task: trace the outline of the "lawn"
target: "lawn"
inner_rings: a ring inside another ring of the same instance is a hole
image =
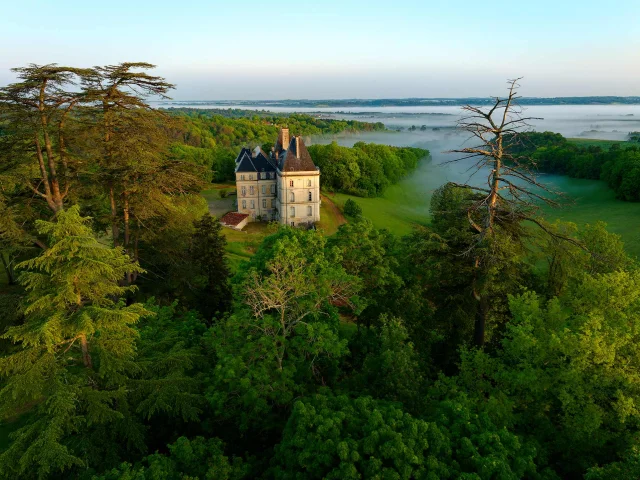
[[[543,212],[548,220],[560,219],[582,225],[602,220],[608,224],[609,231],[621,235],[627,250],[631,255],[640,256],[640,203],[624,202],[616,199],[614,193],[604,182],[593,180],[583,180],[560,176],[544,176],[543,181],[551,183],[567,195],[569,204],[559,209],[548,209]],[[409,234],[415,224],[428,224],[430,220],[429,204],[433,189],[422,188],[409,178],[389,188],[382,198],[361,198],[339,193],[331,197],[341,208],[350,197],[362,207],[364,216],[370,219],[377,228],[385,228],[399,235]]]

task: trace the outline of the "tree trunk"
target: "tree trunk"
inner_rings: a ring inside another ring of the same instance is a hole
[[[89,353],[88,344],[86,336],[84,334],[80,336],[80,338],[82,353],[83,363],[86,368],[93,369],[92,361],[91,357]]]
[[[119,236],[118,219],[117,208],[114,190],[113,186],[110,186],[109,193],[110,198],[112,230],[113,246],[117,248],[119,241]]]
[[[39,138],[36,133],[34,140],[39,167],[42,178],[42,182],[44,186],[45,192],[44,197],[51,210],[56,214],[59,210],[53,198],[49,181],[49,176],[45,165]]]
[[[478,302],[474,322],[474,336],[473,340],[475,345],[481,349],[484,345],[485,341],[486,319],[488,311],[488,301],[483,291],[484,289],[482,285],[479,285],[479,279],[481,276],[482,263],[480,257],[476,257],[474,263],[475,271],[472,286],[472,292],[474,299]]]
[[[486,322],[488,311],[488,303],[486,298],[483,294],[476,298],[478,301],[478,306],[475,317],[474,324],[474,343],[478,348],[483,348],[485,341]]]
[[[14,273],[11,259],[5,259],[5,255],[4,254],[0,254],[0,258],[1,260],[7,276],[9,285],[15,285],[16,283],[15,275]]]
[[[123,193],[123,208],[124,230],[124,247],[127,254],[131,255],[129,241],[130,243],[130,207],[129,203],[128,194],[125,190]],[[126,272],[126,281],[129,286],[133,281],[132,272]]]
[[[48,121],[47,116],[44,112],[45,108],[44,101],[44,84],[41,90],[40,101],[40,121],[42,128],[45,150],[49,172],[49,181],[51,189],[52,200],[56,207],[56,212],[63,210],[63,201],[57,176],[54,153],[50,137],[48,131]]]

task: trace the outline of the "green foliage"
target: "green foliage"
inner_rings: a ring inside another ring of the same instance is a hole
[[[440,409],[437,423],[417,419],[406,413],[392,403],[376,401],[367,396],[349,400],[347,396],[318,395],[297,402],[285,429],[282,441],[275,449],[273,477],[280,479],[369,479],[380,478],[403,479],[445,479],[450,478],[489,479],[493,478],[518,479],[526,475],[534,477],[533,452],[522,447],[517,437],[503,429],[497,429],[487,419],[472,415],[459,404],[445,404]]]
[[[360,371],[356,373],[356,389],[379,399],[402,402],[407,410],[413,413],[418,412],[422,402],[422,395],[425,381],[422,371],[419,358],[409,337],[407,330],[400,319],[383,316],[379,322],[381,326],[376,329],[377,339],[377,344],[365,357]]]
[[[239,480],[243,478],[248,478],[249,466],[237,458],[230,459],[224,455],[224,443],[217,438],[205,439],[200,437],[190,440],[185,437],[179,437],[174,444],[168,445],[169,455],[156,453],[147,457],[141,462],[133,467],[130,463],[125,463],[101,476],[94,476],[92,480],[171,480],[194,479]]]
[[[607,480],[611,479],[628,480],[635,480],[640,478],[640,456],[637,451],[637,448],[634,448],[633,452],[622,461],[610,463],[601,467],[594,467],[590,468],[585,476],[585,480]]]
[[[333,265],[324,255],[324,236],[314,231],[303,231],[286,228],[266,240],[262,251],[257,253],[246,271],[241,274],[237,288],[237,307],[234,314],[212,327],[209,344],[218,360],[207,396],[217,415],[231,419],[243,429],[278,421],[277,417],[298,395],[310,393],[319,385],[330,381],[335,374],[338,359],[346,354],[346,341],[339,339],[337,307],[349,307],[360,285],[357,279],[345,273],[341,267]]]
[[[636,373],[640,360],[636,346],[640,333],[640,277],[637,272],[620,272],[585,277],[569,289],[562,297],[545,302],[532,292],[510,298],[513,317],[507,328],[501,349],[494,355],[482,352],[466,352],[463,356],[460,376],[466,388],[486,398],[492,396],[500,401],[511,403],[517,418],[517,428],[533,436],[560,471],[573,476],[591,466],[615,458],[615,452],[624,452],[635,444],[639,425],[640,384]]]
[[[230,274],[226,259],[226,238],[222,233],[222,227],[219,220],[206,213],[202,218],[194,223],[195,229],[189,247],[190,260],[195,267],[197,275],[192,281],[197,291],[196,295],[198,308],[204,317],[209,321],[217,314],[227,311],[231,304],[231,290],[228,282]]]
[[[0,463],[6,476],[44,477],[71,467],[85,465],[83,446],[70,441],[74,436],[82,438],[91,425],[118,424],[127,417],[124,382],[133,365],[137,333],[133,325],[143,316],[151,313],[139,304],[124,305],[118,298],[134,288],[119,285],[126,272],[142,270],[118,248],[108,248],[97,241],[88,225],[88,219],[80,216],[78,206],[59,213],[54,222],[38,221],[39,233],[49,238],[50,247],[39,256],[18,265],[23,271],[18,279],[27,291],[24,323],[9,327],[3,336],[21,345],[20,349],[0,359],[0,372],[5,379],[0,392],[0,411],[4,418],[30,410],[31,418],[28,424],[14,433],[14,441],[0,457]],[[127,432],[123,429],[119,434],[126,438]]]
[[[467,205],[477,199],[471,190],[448,184],[436,191],[432,197],[431,208],[433,219],[430,227],[418,227],[406,241],[405,269],[407,273],[406,283],[419,292],[417,300],[423,302],[415,316],[406,319],[408,328],[417,339],[437,341],[427,348],[434,348],[432,355],[439,365],[446,369],[453,367],[457,361],[457,348],[472,341],[476,332],[475,327],[479,319],[484,322],[485,342],[496,342],[504,325],[508,320],[507,294],[519,291],[526,283],[530,266],[525,263],[525,252],[517,236],[508,230],[510,226],[497,225],[494,237],[479,243],[476,231],[470,227],[467,217]]]
[[[602,179],[615,191],[618,198],[628,201],[640,201],[640,149],[635,145],[624,148],[614,143],[609,149],[603,149],[598,146],[581,146],[569,142],[561,135],[548,132],[541,133],[533,132],[525,134],[519,144],[511,147],[512,152],[530,157],[530,161],[542,172],[555,173],[576,178],[597,179]]]
[[[339,191],[365,197],[381,196],[388,185],[396,183],[403,177],[416,168],[420,160],[430,154],[427,150],[407,147],[395,147],[358,142],[352,148],[342,147],[334,142],[328,145],[313,145],[309,147],[309,151],[315,163],[321,170],[323,188],[334,191]]]
[[[241,147],[249,145],[251,147],[262,146],[266,152],[270,151],[271,144],[277,136],[280,127],[285,126],[296,135],[314,135],[361,131],[380,131],[386,129],[382,123],[375,124],[350,120],[335,120],[318,118],[303,114],[275,114],[267,112],[257,112],[246,110],[222,110],[170,109],[171,114],[182,122],[177,139],[181,142],[173,145],[171,151],[175,157],[200,165],[209,165],[213,172],[213,180],[218,182],[230,180],[234,180],[235,159]]]
[[[395,256],[396,240],[388,231],[375,229],[369,220],[361,218],[357,221],[348,223],[340,226],[337,233],[328,241],[328,245],[334,257],[333,261],[342,265],[346,272],[363,280],[362,296],[367,305],[359,315],[360,319],[368,323],[379,315],[380,308],[388,302],[388,298],[400,289],[402,285],[402,279],[396,273],[398,262]]]
[[[553,295],[560,295],[569,282],[581,281],[584,273],[591,274],[611,273],[616,271],[634,269],[635,262],[626,254],[620,236],[607,232],[605,223],[599,222],[593,225],[587,225],[579,231],[575,224],[557,222],[548,227],[550,231],[568,238],[575,238],[579,244],[561,240],[545,235],[540,245],[539,256],[544,259],[548,267],[543,273],[546,284],[541,290]]]
[[[349,199],[345,202],[343,210],[345,215],[348,215],[352,217],[358,217],[362,215],[362,209],[354,200],[350,199]]]
[[[139,325],[140,338],[137,344],[137,372],[131,383],[132,402],[136,407],[136,413],[147,420],[160,415],[166,429],[167,418],[176,418],[185,422],[199,420],[205,402],[202,392],[202,382],[199,372],[210,366],[202,350],[202,338],[206,331],[206,324],[193,312],[189,311],[181,314],[177,312],[177,302],[169,306],[159,306],[150,301],[144,307],[154,314],[141,321]]]

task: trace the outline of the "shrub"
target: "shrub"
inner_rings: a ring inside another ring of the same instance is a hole
[[[362,209],[354,200],[350,199],[349,199],[345,202],[344,207],[344,214],[348,215],[352,217],[357,217],[362,215]]]

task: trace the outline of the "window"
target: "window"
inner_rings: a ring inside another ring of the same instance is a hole
[[[251,209],[255,209],[255,201],[253,200],[251,200]]]
[[[312,183],[312,182],[309,178],[307,181],[307,186],[310,187],[311,187]]]
[[[266,194],[266,187],[264,184],[262,187],[262,193],[263,195]]]
[[[273,173],[270,173],[270,178],[273,179],[275,178],[275,173],[271,172]]]
[[[291,224],[292,227],[295,226],[295,222],[292,221]]]
[[[271,208],[274,208],[275,206],[275,200],[273,199],[271,199]]]
[[[271,194],[275,194],[275,187],[276,187],[273,183],[270,188]]]
[[[262,173],[261,176],[262,179],[266,179],[267,178],[267,174],[266,173]]]
[[[294,181],[292,180],[290,180],[290,185],[288,186],[293,187],[294,187]]]
[[[263,199],[262,204],[263,208],[265,209],[267,208],[267,204],[266,199]]]
[[[242,175],[240,176],[241,180],[245,180],[245,175]]]
[[[250,194],[253,195],[254,195],[254,186],[250,186]]]
[[[311,206],[308,206],[307,210],[307,214],[308,216],[312,216],[313,213],[312,208]]]
[[[295,202],[295,194],[296,193],[292,192],[290,194],[290,200],[291,202]]]
[[[246,187],[244,186],[241,187],[241,192],[244,197],[246,194]]]
[[[290,210],[290,215],[291,217],[295,217],[295,207],[291,207]]]
[[[253,174],[250,174],[249,176],[249,180],[253,180]]]
[[[312,201],[312,192],[308,192],[308,201]]]
[[[247,205],[246,200],[242,200],[242,208],[245,209],[247,208]]]

